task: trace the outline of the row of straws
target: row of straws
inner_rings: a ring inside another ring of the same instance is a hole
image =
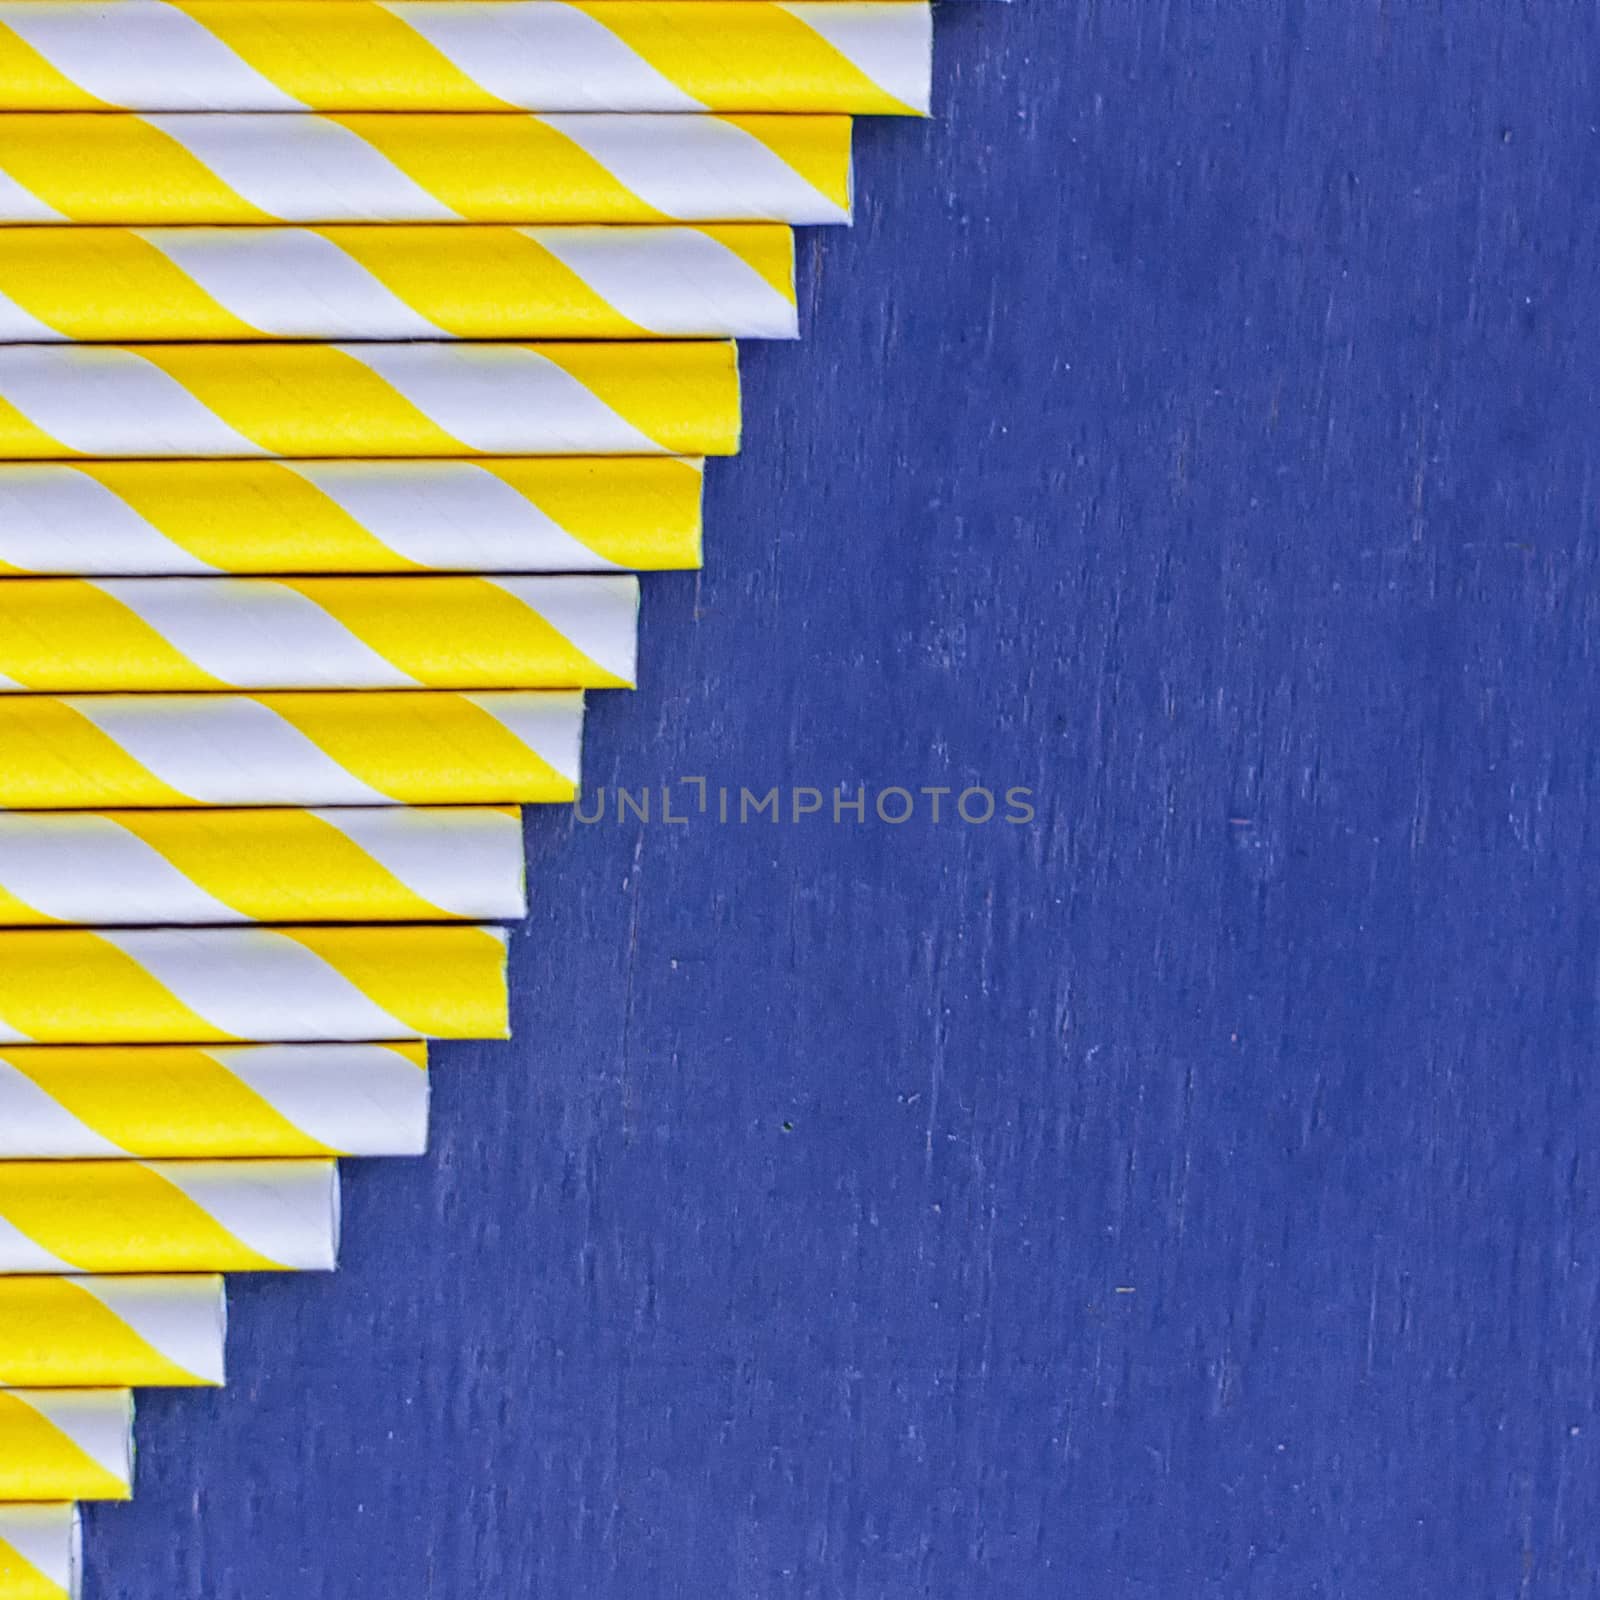
[[[127,1499],[133,1487],[132,1385],[218,1385],[224,1378],[223,1272],[331,1269],[338,1249],[338,1155],[414,1154],[427,1140],[426,1040],[506,1036],[505,932],[525,905],[519,802],[569,802],[577,794],[583,691],[634,683],[637,571],[699,566],[702,458],[735,451],[741,431],[734,339],[797,335],[791,225],[849,220],[851,116],[927,112],[932,18],[921,0],[113,0],[0,2],[0,790],[0,1501],[0,1600],[78,1593],[78,1501]]]

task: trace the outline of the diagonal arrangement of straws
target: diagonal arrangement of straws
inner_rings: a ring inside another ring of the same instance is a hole
[[[698,566],[703,458],[737,450],[741,418],[734,339],[797,335],[791,226],[849,220],[851,116],[928,111],[932,17],[919,0],[0,0],[0,1600],[56,1600],[79,1591],[77,1502],[133,1493],[132,1388],[223,1382],[224,1271],[328,1270],[338,1255],[338,1157],[419,1154],[427,1144],[427,1040],[506,1036],[505,930],[526,910],[519,805],[576,798],[584,691],[634,684],[638,572]]]

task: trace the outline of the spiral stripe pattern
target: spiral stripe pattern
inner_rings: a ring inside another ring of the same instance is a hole
[[[0,584],[0,691],[166,691],[237,689],[323,689],[632,687],[639,586],[633,577],[365,577],[290,579],[37,579]]]
[[[76,1506],[59,1504],[0,1504],[0,1594],[11,1600],[79,1600],[81,1589],[81,1525]]]
[[[722,342],[490,344],[0,345],[0,455],[18,461],[79,457],[200,458],[359,456],[732,454],[739,446],[739,389],[734,346]]]
[[[337,1261],[339,1229],[339,1174],[333,1161],[46,1162],[0,1162],[0,1272],[20,1275],[194,1273],[234,1271],[331,1270]]]
[[[113,1388],[147,1385],[167,1387],[215,1386],[224,1383],[226,1314],[224,1281],[217,1275],[145,1276],[15,1277],[0,1279],[0,1385],[28,1388]]]
[[[0,1051],[0,1159],[221,1159],[420,1155],[427,1147],[429,1089],[423,1045],[284,1045],[202,1049],[194,1046],[8,1048]]]
[[[0,1499],[13,1502],[58,1502],[74,1500],[120,1501],[131,1498],[133,1477],[133,1398],[126,1389],[90,1390],[0,1389]]]
[[[486,804],[572,801],[577,791],[583,701],[581,693],[515,691],[464,694],[372,693],[294,693],[251,695],[0,696],[0,810],[217,806],[332,806],[388,804]]]
[[[17,228],[0,231],[0,341],[48,342],[477,339],[794,338],[798,331],[791,232],[777,225],[736,225],[727,227],[559,227],[431,226],[292,228]]]
[[[156,810],[0,813],[0,925],[16,927],[379,921],[519,920],[526,910],[521,823],[515,809],[482,807],[342,807],[329,809]]]
[[[504,933],[475,924],[424,926],[0,931],[0,1044],[203,1043],[262,1040],[359,1041],[425,1038],[500,1038],[508,1035]]]
[[[410,223],[842,223],[851,210],[851,122],[849,117],[761,115],[670,117],[621,114],[275,114],[17,112],[0,118],[0,223],[124,225]]]
[[[662,458],[539,458],[471,461],[165,461],[0,463],[0,574],[187,575],[230,573],[398,573],[422,571],[595,572],[699,567],[701,546],[701,461]]]
[[[645,6],[634,0],[392,0],[322,0],[309,15],[293,0],[128,0],[87,11],[77,0],[9,0],[0,11],[0,109],[18,111],[538,111],[927,113],[931,87],[932,12],[917,0],[829,0],[783,4],[760,0],[677,0]]]
[[[794,225],[851,220],[853,116],[928,112],[932,20],[921,0],[0,0],[0,1600],[78,1600],[78,1498],[127,1499],[133,1478],[131,1386],[222,1384],[227,1305],[220,1273],[330,1270],[340,1247],[339,1157],[420,1154],[428,1140],[428,1039],[499,1039],[509,1032],[505,931],[527,909],[519,805],[577,798],[585,691],[636,683],[637,571],[698,568],[704,458],[735,453],[742,437],[736,339],[797,337]]]

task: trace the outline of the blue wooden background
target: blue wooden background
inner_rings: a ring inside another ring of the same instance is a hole
[[[805,237],[806,343],[748,352],[748,451],[711,471],[708,571],[650,583],[641,694],[601,699],[591,723],[589,783],[1033,785],[1035,825],[581,826],[563,812],[531,821],[535,911],[516,948],[516,1045],[441,1051],[435,1155],[350,1169],[344,1271],[236,1289],[231,1390],[145,1402],[139,1502],[91,1517],[92,1594],[136,1600],[1030,1600],[1588,1597],[1600,1580],[1597,772],[1600,749],[1596,520],[1600,49],[1594,6],[1509,0],[1040,1],[944,9],[939,121],[862,129],[859,227]]]

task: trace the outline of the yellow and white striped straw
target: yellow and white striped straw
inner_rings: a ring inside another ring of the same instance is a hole
[[[0,1044],[204,1043],[266,1041],[364,1041],[421,1038],[503,1038],[508,1033],[504,933],[475,925],[364,927],[0,931]]]
[[[331,1155],[404,1156],[421,1155],[427,1146],[429,1093],[425,1051],[421,1044],[212,1047],[143,1046],[0,1048],[0,1160],[306,1158]],[[4,1320],[4,1284],[0,1280],[0,1325]]]
[[[131,1499],[134,1461],[132,1394],[125,1389],[94,1390],[0,1389],[0,1499],[11,1502],[118,1501]]]
[[[467,461],[150,461],[0,464],[0,574],[172,575],[445,571],[534,572],[690,569],[700,566],[702,462],[667,458],[556,458]]]
[[[0,926],[97,926],[177,924],[481,921],[518,921],[526,911],[521,823],[515,808],[390,806],[295,809],[0,812]]]
[[[587,343],[533,345],[498,343],[450,344],[0,345],[0,457],[36,461],[80,457],[444,457],[534,454],[572,455],[731,454],[739,448],[740,406],[735,347],[723,342]]]
[[[568,802],[577,794],[583,706],[582,692],[516,691],[463,694],[402,692],[249,695],[0,695],[0,810]]]
[[[394,0],[321,0],[313,7],[290,0],[132,0],[86,8],[79,0],[12,0],[0,7],[0,109],[47,111],[147,110],[168,111],[722,111],[927,113],[930,93],[932,26],[927,4],[838,0],[670,0],[642,5],[636,0],[451,0],[447,4]]]
[[[6,1600],[80,1600],[82,1561],[81,1523],[76,1505],[68,1504],[0,1505],[0,1596]]]
[[[480,339],[794,338],[798,332],[790,231],[775,225],[539,228],[404,226],[391,227],[265,228],[14,228],[0,231],[0,340],[19,342]]]
[[[223,1279],[217,1275],[149,1276],[0,1277],[0,1386],[29,1388],[212,1387],[225,1382],[226,1299]]]
[[[327,1271],[336,1266],[339,1232],[338,1166],[332,1161],[211,1161],[169,1162],[0,1162],[0,1273],[32,1275],[190,1273],[237,1271]],[[48,1498],[78,1498],[71,1490]]]
[[[241,689],[478,689],[630,687],[634,684],[638,582],[633,577],[422,577],[23,579],[0,583],[0,692],[183,691]]]
[[[844,223],[851,212],[851,122],[848,116],[557,114],[121,114],[20,112],[0,116],[0,224],[508,223],[513,224],[719,222]]]

